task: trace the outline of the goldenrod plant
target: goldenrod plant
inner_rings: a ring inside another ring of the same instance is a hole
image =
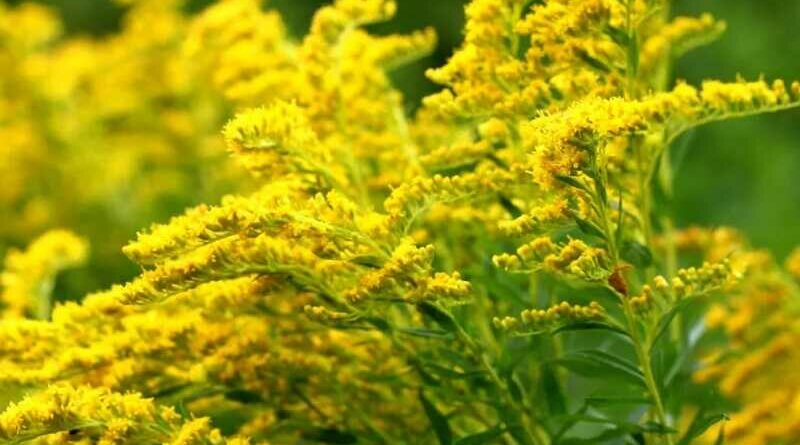
[[[673,81],[672,67],[679,56],[720,36],[726,25],[710,16],[672,17],[670,0],[474,0],[467,5],[464,41],[445,65],[426,74],[442,88],[410,115],[388,73],[431,52],[436,42],[431,29],[403,35],[373,35],[367,26],[391,19],[399,5],[391,0],[337,0],[316,12],[307,35],[298,41],[288,36],[279,15],[254,0],[222,0],[191,16],[179,1],[128,0],[129,16],[120,34],[101,44],[72,39],[49,47],[58,24],[38,6],[0,7],[0,59],[14,61],[0,76],[2,153],[19,159],[4,181],[3,212],[15,216],[8,230],[34,231],[37,213],[53,219],[71,210],[56,194],[38,194],[29,189],[57,170],[65,182],[104,194],[143,193],[152,199],[153,187],[208,179],[198,171],[235,181],[214,148],[223,146],[250,177],[215,204],[201,204],[143,230],[121,250],[142,269],[136,278],[71,302],[51,304],[58,271],[80,264],[88,254],[86,241],[64,230],[49,231],[24,250],[8,252],[2,280],[0,334],[0,443],[195,444],[410,444],[468,445],[693,444],[790,445],[800,441],[800,379],[796,376],[800,253],[791,254],[784,267],[731,228],[677,228],[671,210],[674,149],[691,129],[707,123],[800,107],[800,83],[780,80]],[[72,150],[102,150],[102,159],[125,171],[123,181],[80,180],[86,159]],[[113,56],[110,73],[95,67],[98,60]],[[153,71],[170,81],[150,84]]]

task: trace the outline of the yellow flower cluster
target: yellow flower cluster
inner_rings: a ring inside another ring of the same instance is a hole
[[[6,254],[4,271],[0,275],[0,284],[2,291],[0,295],[3,305],[3,318],[18,318],[29,316],[44,319],[50,316],[51,295],[56,275],[62,270],[80,265],[86,260],[88,247],[85,241],[70,232],[62,230],[53,230],[41,236],[31,243],[25,251],[11,250]]]
[[[591,282],[603,281],[611,275],[609,258],[604,250],[590,246],[578,239],[572,239],[564,244],[558,244],[548,237],[538,237],[518,248],[515,255],[507,254],[501,254],[493,257],[493,262],[499,267],[512,271],[526,273],[539,269]]]
[[[235,169],[224,162],[224,150],[218,135],[228,109],[216,92],[198,83],[190,74],[191,61],[181,54],[186,24],[179,2],[137,1],[127,8],[118,32],[104,37],[70,37],[63,34],[56,14],[36,3],[0,7],[0,65],[4,67],[0,83],[0,176],[4,179],[0,197],[0,216],[5,221],[0,229],[3,245],[21,245],[44,231],[60,227],[81,227],[93,234],[92,270],[114,271],[125,266],[117,252],[132,231],[198,200],[214,199],[232,187]],[[92,172],[91,180],[86,180],[86,172]]]
[[[556,200],[547,204],[534,206],[529,212],[514,219],[500,222],[499,229],[506,234],[514,236],[520,236],[532,233],[545,231],[548,227],[561,225],[565,225],[565,220],[569,217],[568,206],[566,200]]]
[[[726,26],[724,22],[718,21],[709,14],[704,14],[699,17],[691,17],[683,16],[675,18],[664,26],[656,33],[650,36],[642,43],[641,54],[641,65],[640,70],[646,73],[650,73],[660,68],[661,64],[668,63],[696,47],[705,45],[718,38],[725,30]]]
[[[297,75],[296,45],[290,42],[280,15],[273,11],[262,11],[260,2],[253,0],[226,0],[204,10],[189,24],[181,50],[183,54],[199,67],[198,72],[199,77],[212,85],[233,103],[245,105],[260,105],[276,98],[289,99],[303,87]]]
[[[170,404],[170,400],[206,400],[204,394],[218,394],[221,388],[242,392],[272,405],[275,410],[290,410],[297,421],[346,416],[349,410],[393,395],[379,385],[370,383],[370,377],[389,372],[401,362],[386,355],[380,368],[370,365],[365,357],[382,357],[390,352],[385,341],[374,335],[343,334],[337,331],[306,332],[307,324],[291,316],[312,301],[308,296],[295,295],[292,300],[273,305],[275,316],[264,315],[264,307],[270,300],[285,297],[274,279],[247,278],[211,283],[178,295],[158,307],[122,305],[114,293],[91,295],[81,304],[70,303],[56,307],[52,322],[24,320],[4,322],[0,333],[2,340],[0,383],[6,387],[19,386],[37,388],[56,382],[156,395],[171,394],[162,403]],[[221,406],[247,413],[246,405],[227,399],[214,405],[192,407],[193,412],[213,414]],[[303,390],[313,394],[319,409],[325,414],[304,411],[305,402],[292,381],[303,380]],[[397,422],[404,417],[413,423],[414,415],[387,404],[384,411],[387,421]],[[342,386],[329,387],[330,380],[354,387],[348,394],[359,396],[344,403],[341,397]],[[141,427],[142,419],[131,419],[131,432]],[[89,392],[86,398],[98,398],[98,394]]]
[[[687,298],[698,298],[713,292],[732,288],[741,277],[731,269],[730,261],[726,259],[719,263],[713,263],[706,262],[698,268],[694,267],[679,270],[676,275],[669,281],[664,277],[659,275],[653,278],[652,283],[643,285],[640,295],[630,297],[630,304],[638,312],[647,312],[658,306],[662,309],[672,303]]]
[[[103,388],[75,387],[68,385],[55,385],[12,404],[0,415],[0,437],[6,440],[17,442],[32,440],[42,436],[50,435],[49,440],[66,442],[73,438],[90,438],[100,444],[144,443],[157,442],[177,445],[248,444],[246,440],[236,439],[224,440],[219,431],[211,427],[207,417],[183,422],[179,414],[170,408],[159,407],[150,400],[135,394],[125,394],[115,393]]]
[[[707,122],[725,119],[735,116],[762,113],[796,106],[800,100],[800,83],[795,82],[789,91],[781,80],[770,85],[764,81],[727,83],[716,81],[705,81],[700,89],[682,83],[670,92],[659,93],[634,101],[617,98],[579,101],[563,111],[544,114],[522,126],[523,143],[532,151],[531,160],[535,182],[545,187],[554,186],[557,176],[578,176],[582,173],[593,175],[592,170],[605,163],[605,146],[618,138],[662,132],[667,139],[672,139],[688,129]]]
[[[462,48],[457,51],[444,67],[428,71],[432,80],[449,88],[426,99],[426,105],[450,115],[479,119],[495,116],[514,122],[522,120],[539,110],[589,94],[611,95],[618,80],[612,77],[604,78],[595,72],[600,58],[611,58],[607,61],[614,64],[621,52],[617,46],[604,31],[611,22],[618,22],[624,9],[618,2],[608,1],[581,2],[553,1],[527,8],[527,2],[510,0],[483,0],[472,2],[467,8],[466,34]]]
[[[752,444],[791,443],[800,439],[800,412],[796,408],[800,395],[800,384],[792,371],[799,359],[794,346],[798,340],[796,320],[797,307],[793,301],[797,296],[797,289],[773,263],[761,261],[758,267],[751,266],[741,285],[723,301],[713,306],[706,315],[706,323],[711,328],[723,331],[729,339],[729,344],[710,352],[701,368],[694,373],[694,380],[701,382],[714,382],[725,395],[739,404],[739,408],[725,425],[726,442],[734,444]],[[708,443],[715,439],[709,436]]]
[[[223,130],[229,149],[241,160],[245,167],[257,174],[272,177],[280,176],[283,170],[315,174],[333,183],[327,185],[343,188],[341,176],[337,179],[327,166],[331,164],[332,154],[321,145],[313,131],[303,110],[293,103],[277,102],[268,108],[255,108],[239,114]]]
[[[786,261],[786,268],[791,275],[800,281],[800,248],[796,248],[789,256]]]
[[[700,328],[679,313],[688,298],[711,306],[704,323],[729,337],[695,374],[695,384],[713,384],[742,407],[726,428],[731,444],[762,444],[799,441],[800,409],[774,414],[774,407],[800,400],[800,379],[782,377],[789,389],[782,394],[773,382],[797,364],[793,299],[798,284],[730,229],[675,231],[669,217],[654,212],[654,180],[669,182],[669,144],[682,133],[703,123],[800,106],[800,83],[743,81],[669,85],[668,68],[675,57],[716,37],[725,26],[709,16],[669,18],[667,0],[472,0],[467,7],[464,43],[446,65],[427,72],[444,90],[425,99],[418,113],[409,117],[388,72],[430,52],[436,39],[429,29],[407,35],[373,35],[367,26],[392,18],[397,5],[392,0],[336,0],[315,13],[307,37],[292,41],[277,13],[262,10],[257,0],[220,0],[194,16],[185,14],[183,1],[129,0],[120,33],[101,40],[58,40],[58,22],[40,6],[0,7],[0,82],[0,162],[0,172],[9,178],[0,192],[0,215],[21,225],[2,229],[22,238],[55,218],[74,223],[88,202],[108,211],[98,224],[111,223],[144,203],[199,187],[204,192],[180,203],[215,200],[235,181],[240,190],[143,230],[122,251],[143,269],[128,282],[49,309],[55,273],[84,261],[87,244],[68,232],[54,231],[6,257],[0,325],[0,437],[7,442],[246,444],[239,434],[274,443],[497,443],[540,445],[585,440],[568,413],[569,375],[548,368],[592,360],[592,368],[625,374],[645,395],[621,423],[598,407],[598,443],[627,437],[651,445],[674,445],[678,440],[693,402],[662,380],[692,373]],[[575,345],[550,334],[563,328],[613,330],[578,360],[541,363],[537,360],[566,353]],[[224,146],[255,178],[238,182],[220,165]],[[577,287],[594,301],[584,306],[567,302]],[[98,181],[73,180],[95,169],[110,172]],[[785,267],[797,277],[800,254],[793,254]],[[53,190],[28,190],[28,183]]]
[[[592,302],[587,306],[571,305],[565,301],[546,309],[527,309],[521,312],[519,318],[511,317],[497,318],[493,320],[494,325],[502,330],[517,333],[532,332],[555,328],[571,323],[602,320],[606,317],[604,308],[598,302]]]
[[[458,271],[451,274],[440,272],[431,275],[431,266],[434,250],[434,246],[417,247],[413,241],[405,238],[392,253],[390,257],[380,268],[363,275],[356,286],[346,291],[345,295],[350,301],[354,302],[367,298],[385,299],[401,298],[411,301],[418,301],[442,299],[464,299],[469,295],[470,289],[469,283],[462,280]]]

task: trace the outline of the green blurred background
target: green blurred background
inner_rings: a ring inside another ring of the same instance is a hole
[[[709,226],[732,225],[747,233],[756,246],[769,248],[781,259],[800,242],[800,110],[705,126],[693,133],[677,174],[675,211],[680,225],[700,224]],[[697,14],[707,11],[728,22],[728,31],[720,40],[687,56],[677,65],[676,76],[695,84],[705,78],[732,80],[739,74],[747,78],[756,78],[762,74],[767,78],[800,79],[800,41],[797,36],[800,23],[800,0],[677,0],[675,9],[677,14]],[[440,38],[438,50],[428,58],[395,74],[396,80],[406,94],[409,110],[413,109],[421,97],[436,89],[423,76],[425,67],[441,65],[460,41],[465,0],[399,0],[399,14],[393,22],[374,27],[375,32],[407,31],[426,26],[435,26]],[[68,33],[100,35],[111,32],[118,26],[122,11],[109,0],[47,0],[42,2],[61,10]],[[282,12],[292,33],[298,37],[304,34],[314,10],[326,2],[315,0],[273,0],[268,4]],[[209,1],[195,0],[188,6],[193,10],[200,10]]]

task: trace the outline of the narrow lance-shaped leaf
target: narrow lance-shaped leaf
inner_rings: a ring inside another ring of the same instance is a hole
[[[420,390],[419,393],[419,398],[425,413],[429,420],[440,445],[451,445],[453,442],[453,433],[446,416],[440,412],[438,408],[425,396],[424,392]]]

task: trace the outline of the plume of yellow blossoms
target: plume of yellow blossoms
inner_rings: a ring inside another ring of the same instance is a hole
[[[203,166],[225,147],[254,178],[214,205],[202,204],[139,232],[122,251],[143,269],[131,280],[50,310],[44,306],[54,272],[86,255],[83,241],[57,231],[8,256],[3,298],[7,312],[0,322],[0,385],[3,389],[0,438],[7,443],[248,443],[239,436],[276,443],[481,444],[539,445],[596,443],[681,444],[725,439],[734,444],[791,443],[798,438],[796,410],[775,414],[775,407],[798,403],[793,379],[783,379],[792,391],[781,391],[774,382],[795,365],[792,296],[797,292],[795,255],[784,273],[730,230],[678,230],[656,197],[672,193],[671,141],[704,123],[800,107],[800,83],[709,80],[698,86],[669,82],[673,59],[719,36],[725,25],[709,16],[670,18],[667,0],[473,0],[466,8],[465,41],[445,65],[427,73],[443,90],[425,99],[416,114],[408,117],[387,73],[430,52],[436,40],[431,30],[378,37],[366,27],[392,18],[398,5],[392,0],[337,0],[317,11],[305,39],[291,40],[277,15],[253,0],[222,0],[191,17],[182,14],[182,1],[123,1],[129,8],[121,34],[102,42],[69,42],[50,47],[58,25],[41,8],[0,8],[1,60],[13,62],[13,75],[0,76],[2,91],[16,91],[14,81],[38,84],[45,98],[73,103],[71,110],[11,120],[19,110],[33,109],[34,94],[0,101],[0,131],[13,144],[9,156],[34,146],[24,162],[69,165],[75,146],[115,147],[114,162],[158,175],[190,187],[195,176],[182,176],[182,167]],[[8,209],[36,207],[20,186],[48,168],[24,170],[9,181]],[[112,58],[113,70],[101,76],[93,67],[101,54]],[[64,65],[67,73],[52,85],[44,65]],[[65,153],[50,159],[46,137]],[[717,389],[733,406],[702,394]],[[222,120],[229,108],[236,113],[223,128]],[[153,72],[168,80],[153,85]]]
[[[157,406],[150,400],[135,394],[125,394],[115,393],[103,388],[75,387],[64,384],[58,384],[11,404],[0,416],[0,438],[28,441],[47,436],[45,443],[64,443],[76,440],[88,439],[100,444],[147,443],[155,442],[173,445],[208,444],[221,444],[242,445],[249,442],[239,439],[225,440],[218,431],[210,426],[208,417],[184,421],[178,413],[171,409]]]
[[[62,230],[53,230],[39,237],[24,251],[11,250],[6,254],[4,271],[0,275],[0,284],[2,291],[0,295],[3,305],[3,318],[20,318],[28,316],[44,319],[49,318],[51,306],[51,295],[57,273],[64,269],[81,265],[86,260],[88,247],[85,241],[70,232]]]
[[[227,118],[229,105],[216,88],[205,83],[202,71],[192,69],[196,64],[182,49],[189,24],[181,1],[137,1],[128,4],[118,32],[101,37],[70,37],[62,33],[57,15],[37,3],[24,2],[18,6],[0,6],[0,122],[0,176],[4,179],[0,199],[0,245],[22,245],[42,232],[59,227],[82,227],[85,233],[93,233],[94,254],[90,266],[101,285],[110,284],[126,265],[118,254],[119,246],[136,230],[155,219],[162,219],[199,199],[213,200],[230,190],[238,173],[233,165],[226,169],[224,147],[217,134]]]

